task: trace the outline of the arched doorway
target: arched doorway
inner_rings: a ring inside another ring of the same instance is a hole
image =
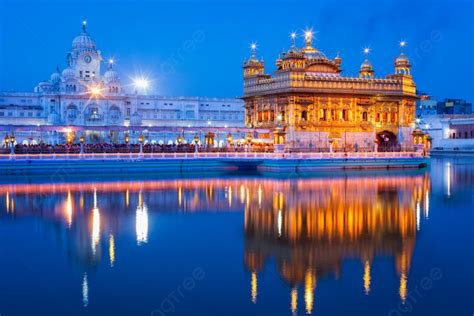
[[[379,151],[393,151],[397,149],[398,147],[397,136],[393,133],[387,130],[377,133],[378,152]]]

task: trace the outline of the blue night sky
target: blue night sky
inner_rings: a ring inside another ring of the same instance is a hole
[[[362,48],[368,45],[372,50],[370,58],[378,77],[393,72],[393,59],[399,53],[398,42],[402,39],[408,42],[407,53],[412,60],[414,77],[419,89],[438,98],[455,97],[473,100],[473,2],[468,0],[442,1],[288,1],[124,1],[92,1],[0,0],[0,91],[20,90],[31,91],[38,82],[49,77],[58,64],[62,70],[66,65],[66,54],[74,37],[80,32],[82,19],[87,19],[89,32],[105,58],[113,57],[124,84],[129,83],[134,75],[145,74],[153,79],[153,92],[166,95],[184,95],[228,97],[242,96],[242,60],[249,56],[249,44],[255,40],[258,45],[258,55],[265,57],[267,73],[274,71],[274,62],[279,52],[290,47],[289,32],[294,31],[301,33],[305,27],[312,27],[316,33],[315,46],[332,59],[340,51],[344,74],[356,74],[363,59]]]

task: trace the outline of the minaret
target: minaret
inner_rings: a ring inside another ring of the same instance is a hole
[[[364,48],[363,53],[364,51],[365,59],[360,68],[359,75],[360,78],[373,78],[374,76],[374,72],[371,64],[368,59],[368,56],[370,52],[370,49],[368,48]]]
[[[401,53],[395,60],[394,67],[395,65],[395,74],[399,74],[404,75],[411,76],[410,68],[411,68],[408,57],[404,54],[404,49],[407,44],[405,41],[401,41],[399,45],[400,45]]]
[[[250,47],[251,49],[251,55],[249,59],[250,60],[244,60],[244,66],[243,64],[244,72],[244,79],[250,77],[264,74],[264,62],[261,58],[260,62],[256,56],[256,51],[257,47],[256,43],[252,43]]]

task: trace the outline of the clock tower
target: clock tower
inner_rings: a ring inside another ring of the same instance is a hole
[[[82,21],[82,31],[79,35],[75,37],[72,43],[72,48],[67,56],[68,65],[74,70],[76,78],[83,83],[86,84],[91,81],[100,80],[100,68],[101,58],[100,51],[96,49],[95,41],[91,38],[86,29],[87,25],[87,21]]]

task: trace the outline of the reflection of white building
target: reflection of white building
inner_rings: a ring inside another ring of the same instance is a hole
[[[32,93],[0,93],[0,132],[14,132],[18,142],[37,142],[41,136],[42,141],[59,142],[64,140],[61,127],[81,131],[85,134],[88,141],[108,141],[108,137],[117,141],[123,140],[124,128],[129,126],[131,130],[140,130],[140,126],[149,129],[149,138],[160,139],[165,142],[169,139],[175,139],[180,127],[188,128],[208,127],[242,127],[244,120],[243,102],[238,99],[227,99],[188,97],[170,97],[156,96],[126,92],[118,74],[115,70],[113,60],[107,62],[107,70],[101,74],[102,56],[88,32],[84,21],[82,32],[74,38],[71,49],[67,55],[67,67],[60,72],[59,66],[48,80],[40,82]],[[165,131],[156,127],[177,127],[174,131],[170,129]],[[43,127],[40,136],[37,126]],[[157,135],[152,135],[154,127]],[[109,131],[116,131],[114,135]],[[169,131],[169,135],[162,134]],[[52,126],[47,129],[45,125]],[[132,132],[131,141],[134,137]]]

